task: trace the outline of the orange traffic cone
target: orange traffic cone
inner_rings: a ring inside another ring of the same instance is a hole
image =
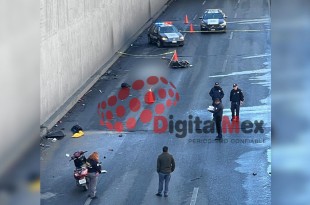
[[[154,92],[150,89],[149,90],[145,95],[145,103],[149,104],[153,104],[155,101],[155,96]]]
[[[188,16],[186,14],[184,21],[185,24],[188,24],[189,23],[188,18]]]
[[[172,61],[178,61],[178,56],[176,51],[175,49],[172,59]]]
[[[193,33],[194,31],[193,24],[191,22],[190,27],[190,33]]]

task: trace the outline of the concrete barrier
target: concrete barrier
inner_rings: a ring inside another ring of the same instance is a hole
[[[59,120],[98,79],[113,63],[119,57],[115,51],[124,51],[137,36],[167,7],[169,0],[135,0],[125,1],[99,0],[93,1],[69,0],[60,1],[54,0],[49,1],[45,0],[41,2],[41,41],[40,84],[40,124],[44,127],[49,128]]]

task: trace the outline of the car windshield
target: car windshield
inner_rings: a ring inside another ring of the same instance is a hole
[[[223,15],[220,13],[205,13],[203,17],[203,19],[223,19]]]
[[[159,33],[177,33],[178,32],[177,29],[173,26],[166,26],[164,27],[159,27]]]

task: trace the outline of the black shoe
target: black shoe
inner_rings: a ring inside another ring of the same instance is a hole
[[[168,197],[168,194],[164,194],[164,197]]]
[[[157,193],[156,196],[162,197],[162,194],[161,193]]]
[[[215,139],[216,140],[222,140],[222,137],[217,136]]]

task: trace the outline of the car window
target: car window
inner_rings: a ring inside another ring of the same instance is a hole
[[[178,32],[176,28],[173,26],[168,26],[164,27],[160,27],[159,29],[159,33],[174,33]]]
[[[219,13],[205,13],[203,17],[203,19],[223,19],[223,14]]]

